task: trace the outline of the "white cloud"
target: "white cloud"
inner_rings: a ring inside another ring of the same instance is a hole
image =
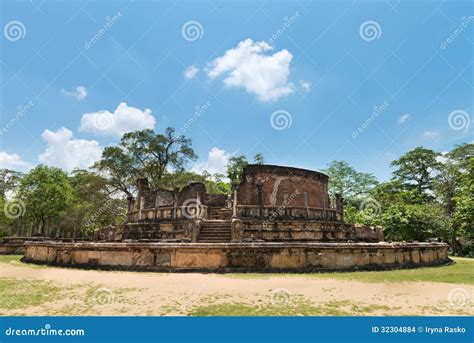
[[[87,88],[83,86],[78,86],[75,91],[67,91],[63,89],[61,91],[62,94],[66,96],[68,96],[76,98],[77,100],[81,100],[85,99],[88,93],[87,92]]]
[[[407,113],[408,114],[404,114],[400,116],[398,120],[399,124],[403,124],[404,123],[409,119],[410,119],[411,115]]]
[[[199,71],[199,70],[195,65],[191,65],[187,67],[184,72],[184,76],[188,79],[192,79],[196,76]]]
[[[148,129],[154,129],[155,122],[155,118],[151,113],[151,109],[144,109],[143,111],[137,108],[129,106],[124,102],[121,102],[113,113],[106,110],[84,114],[81,119],[81,124],[79,130],[82,131],[97,133],[105,135],[117,136],[121,136],[125,133],[137,130]]]
[[[310,81],[306,80],[300,80],[300,86],[303,90],[304,92],[309,93],[311,89],[312,85]]]
[[[14,154],[10,154],[6,152],[0,151],[0,168],[4,169],[8,169],[18,171],[24,171],[30,169],[32,166],[29,162],[23,161],[18,154],[12,153]]]
[[[208,152],[208,157],[206,161],[199,162],[194,165],[191,170],[196,173],[202,173],[204,170],[212,174],[218,173],[226,175],[226,166],[231,155],[231,154],[227,153],[223,150],[216,147],[214,147]]]
[[[207,70],[208,76],[212,79],[216,78],[220,76],[224,76],[224,84],[229,87],[238,88],[243,88],[249,93],[255,94],[260,102],[269,102],[278,100],[279,98],[293,93],[293,85],[288,79],[290,70],[289,69],[293,56],[288,50],[284,49],[271,55],[265,55],[266,52],[273,50],[272,46],[265,42],[253,42],[250,38],[238,43],[237,47],[227,50],[224,55],[217,58],[210,62]]]
[[[48,165],[57,166],[69,171],[77,167],[80,168],[86,168],[90,166],[95,162],[100,159],[102,153],[102,149],[97,141],[93,140],[74,139],[71,131],[66,128],[61,128],[54,132],[47,129],[42,133],[42,137],[47,144],[45,151],[38,156],[39,161]]]
[[[423,134],[424,137],[430,139],[434,139],[438,137],[439,136],[439,132],[435,131],[425,131]]]

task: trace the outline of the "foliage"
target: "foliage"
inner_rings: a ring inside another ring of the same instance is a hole
[[[19,185],[18,196],[24,203],[26,207],[26,213],[32,217],[33,222],[39,233],[44,233],[46,222],[54,217],[57,217],[71,205],[73,197],[73,190],[70,184],[66,173],[60,169],[55,167],[51,167],[39,165],[24,176]]]
[[[235,156],[230,158],[228,163],[227,166],[227,177],[232,181],[230,182],[235,182],[239,183],[243,181],[242,179],[243,177],[243,169],[248,165],[248,161],[244,155],[239,155],[241,156]]]
[[[397,168],[393,173],[394,180],[398,180],[400,182],[408,189],[416,189],[418,193],[426,198],[430,197],[429,191],[432,190],[435,173],[441,165],[437,158],[441,155],[432,150],[421,147],[418,147],[411,151],[410,151],[391,163],[391,166]]]
[[[207,192],[211,193],[220,194],[231,194],[231,188],[228,183],[223,181],[224,176],[221,174],[211,174],[205,171],[201,175],[193,172],[181,170],[173,173],[167,173],[161,181],[161,187],[168,189],[180,189],[188,184],[192,182],[201,182],[205,184]]]
[[[255,153],[254,160],[254,164],[257,164],[261,165],[265,164],[264,158],[263,154],[259,153],[257,153],[256,155]]]
[[[138,178],[145,177],[149,180],[151,187],[158,187],[162,185],[161,182],[168,172],[170,168],[179,171],[183,169],[187,161],[196,159],[197,156],[191,146],[191,140],[182,135],[178,136],[173,128],[167,128],[164,134],[157,134],[152,130],[143,130],[125,133],[117,146],[110,147],[106,147],[103,152],[101,160],[94,165],[95,169],[109,176],[110,185],[115,190],[123,191],[128,197],[133,196],[135,189],[135,183]]]
[[[327,169],[323,170],[329,177],[329,193],[332,195],[337,194],[341,194],[346,201],[356,199],[368,194],[371,188],[378,184],[378,180],[371,174],[358,172],[345,161],[332,161]]]
[[[403,240],[408,241],[425,241],[434,238],[447,239],[450,225],[450,221],[449,217],[445,215],[444,210],[441,206],[432,204],[397,204],[389,207],[383,212],[381,220],[385,229],[384,233],[387,240],[392,240],[399,241]]]

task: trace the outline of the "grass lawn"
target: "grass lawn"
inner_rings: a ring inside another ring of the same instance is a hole
[[[474,259],[467,258],[451,257],[456,263],[444,266],[410,269],[383,271],[355,272],[325,273],[301,274],[258,274],[254,273],[242,274],[224,274],[232,278],[242,278],[246,279],[257,278],[286,277],[293,277],[326,278],[377,283],[380,282],[434,282],[462,284],[474,284]]]
[[[3,310],[18,309],[33,306],[38,306],[43,304],[46,302],[55,300],[61,293],[61,289],[50,282],[31,280],[19,280],[4,278],[0,278],[0,314]]]

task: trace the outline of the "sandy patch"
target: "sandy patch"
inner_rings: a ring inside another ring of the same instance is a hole
[[[9,315],[184,315],[197,306],[228,303],[244,303],[258,306],[271,303],[273,294],[280,291],[289,297],[288,302],[291,307],[291,300],[309,302],[315,306],[323,308],[332,303],[345,303],[344,309],[356,315],[474,315],[472,296],[474,292],[474,286],[425,282],[371,283],[330,279],[309,278],[302,276],[283,277],[273,276],[266,278],[235,278],[224,275],[191,273],[145,273],[92,271],[57,268],[34,268],[12,263],[0,263],[0,276],[20,280],[24,279],[50,281],[64,289],[62,296],[41,306],[10,310],[0,312]],[[471,301],[462,307],[450,305],[449,294],[455,289],[461,289],[471,296]]]

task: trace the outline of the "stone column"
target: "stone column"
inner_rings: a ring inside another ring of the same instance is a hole
[[[155,197],[155,219],[159,218],[158,217],[158,215],[160,199],[158,191],[157,190]]]
[[[262,219],[263,219],[264,213],[263,194],[263,182],[260,180],[257,181],[258,195],[259,214],[259,218]]]
[[[310,216],[308,204],[308,195],[306,191],[304,193],[304,204],[306,213],[306,217],[309,218]]]
[[[176,187],[174,190],[174,195],[173,212],[173,219],[175,219],[177,218],[177,214],[178,198],[178,190]]]
[[[238,183],[236,182],[232,182],[233,196],[233,204],[232,202],[233,213],[232,218],[237,218],[237,197]]]
[[[142,213],[145,207],[145,197],[143,196],[141,196],[139,200],[140,202],[139,207],[140,205],[139,212],[139,220],[142,220],[143,218],[143,213]]]
[[[200,219],[202,214],[202,209],[200,193],[198,192],[197,191],[196,198],[196,210],[195,217],[198,219]]]
[[[340,210],[341,221],[344,221],[344,212],[343,199],[341,194],[336,194],[336,202],[338,210],[339,212]]]

